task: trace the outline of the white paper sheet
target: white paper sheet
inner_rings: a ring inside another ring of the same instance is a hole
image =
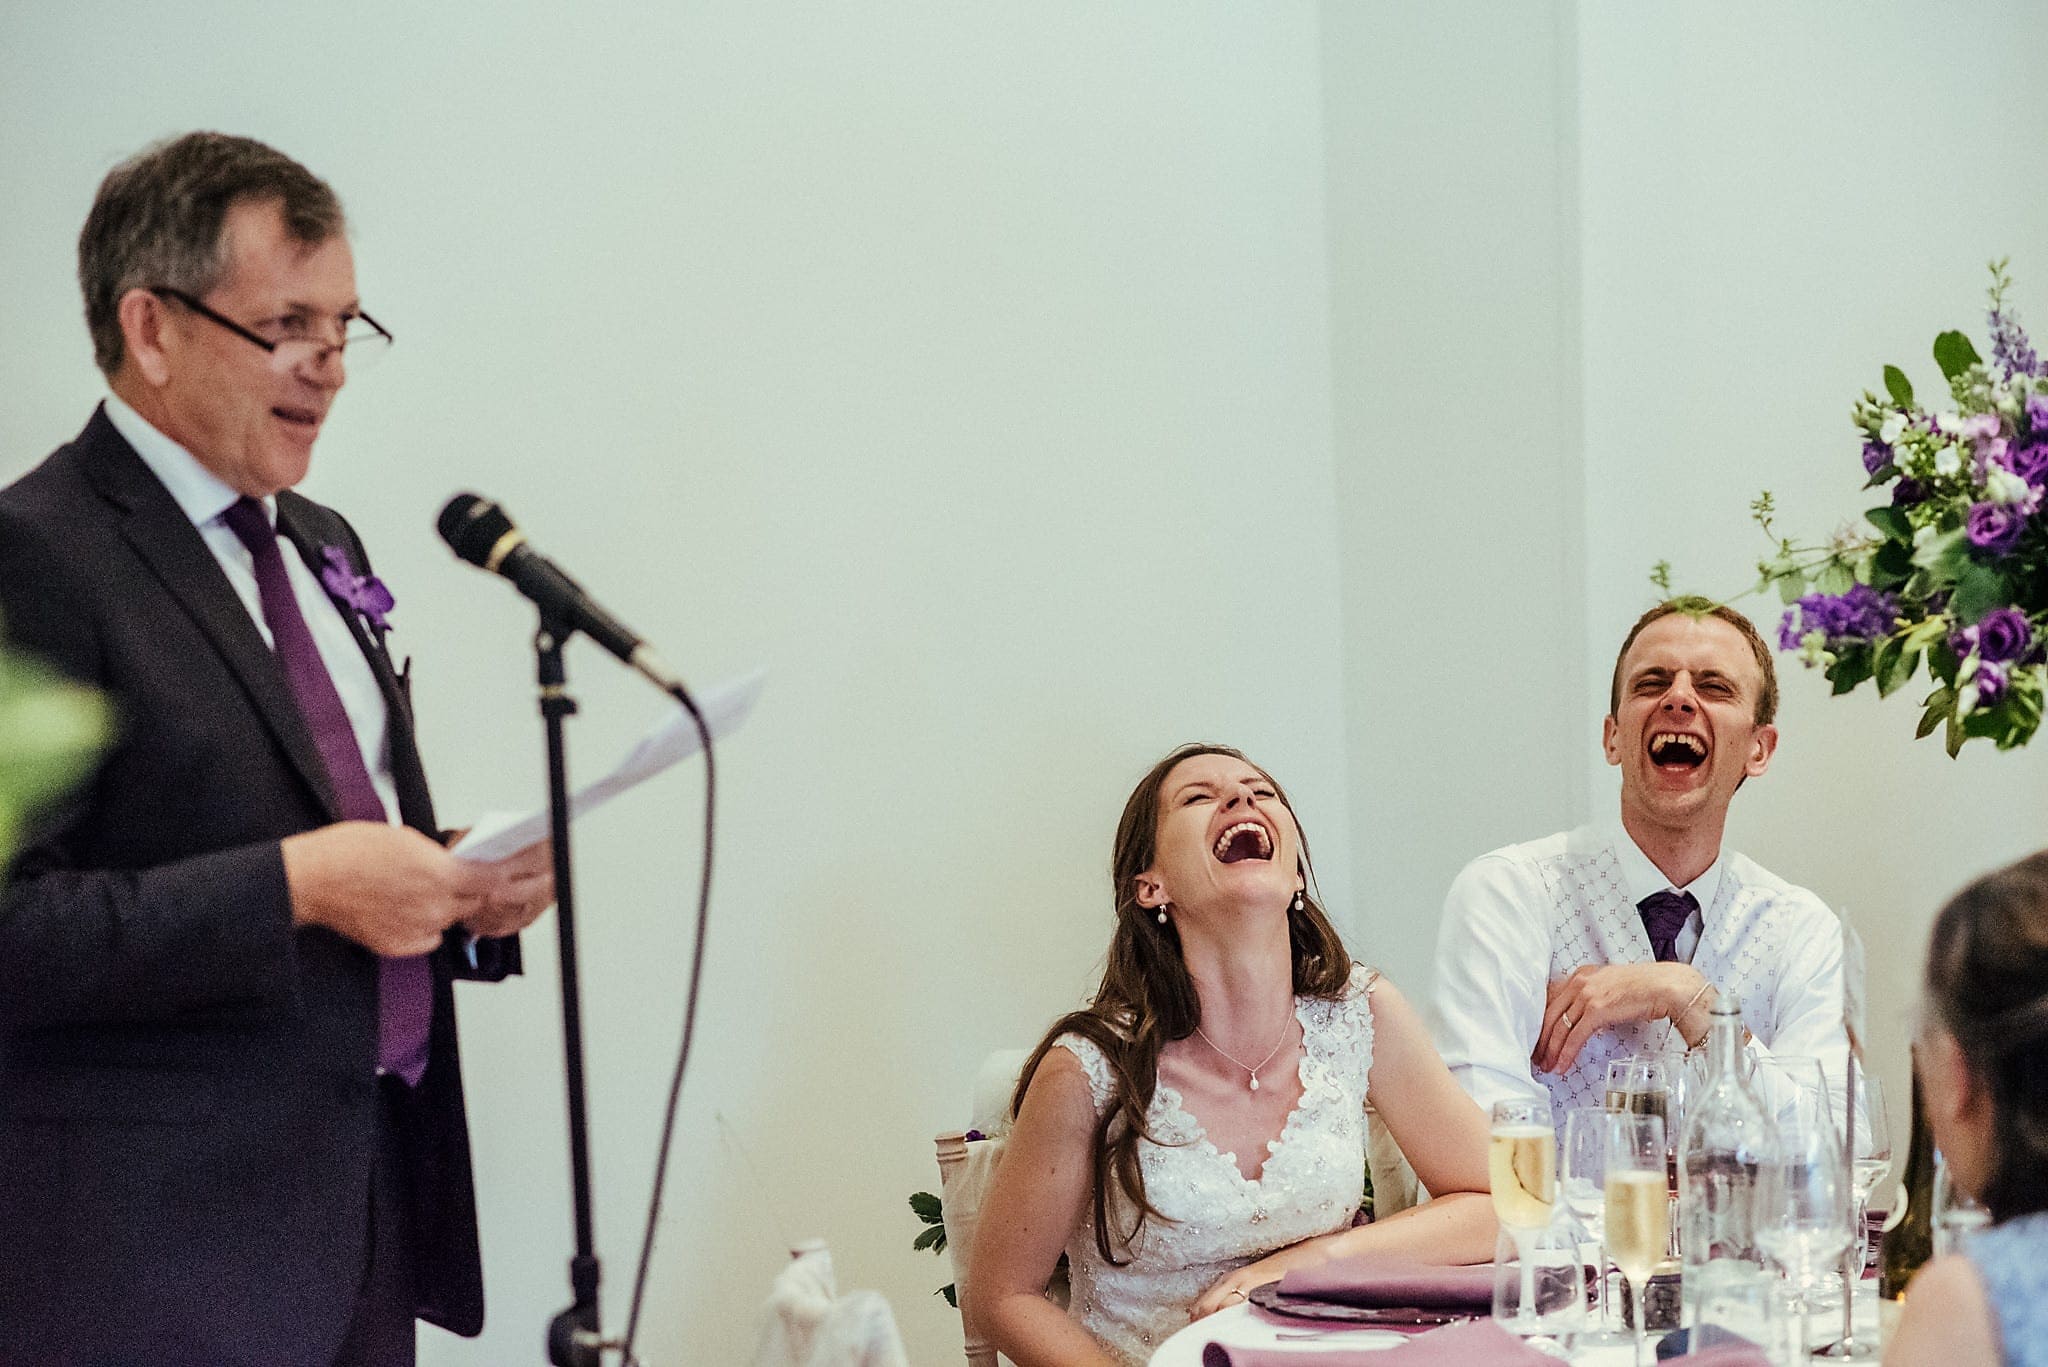
[[[665,712],[643,738],[608,773],[571,793],[571,818],[581,816],[701,750],[701,740],[690,716],[678,705]],[[549,813],[545,804],[531,812],[490,812],[478,818],[452,852],[465,859],[486,863],[504,858],[548,836]],[[758,671],[699,695],[699,704],[712,737],[722,739],[738,728],[749,714],[765,685],[765,672]]]

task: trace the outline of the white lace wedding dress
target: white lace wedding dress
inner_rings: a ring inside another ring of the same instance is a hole
[[[1108,1264],[1096,1246],[1092,1210],[1068,1240],[1073,1314],[1106,1348],[1129,1364],[1143,1364],[1160,1341],[1186,1325],[1193,1301],[1216,1279],[1275,1250],[1349,1225],[1362,1197],[1366,1139],[1365,1104],[1373,1038],[1369,991],[1377,973],[1359,965],[1341,1001],[1296,999],[1305,1044],[1299,1070],[1302,1091],[1257,1180],[1244,1179],[1233,1158],[1214,1147],[1171,1086],[1158,1085],[1147,1116],[1148,1127],[1162,1143],[1139,1142],[1148,1200],[1171,1221],[1148,1219],[1121,1267]],[[1076,1055],[1088,1077],[1099,1117],[1109,1102],[1113,1078],[1106,1059],[1094,1043],[1069,1033],[1055,1042]],[[1128,1209],[1112,1183],[1112,1230],[1129,1227]]]

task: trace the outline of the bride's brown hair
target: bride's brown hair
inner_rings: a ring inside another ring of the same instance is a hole
[[[1012,1100],[1012,1114],[1021,1111],[1026,1091],[1040,1063],[1061,1034],[1072,1033],[1092,1041],[1109,1060],[1114,1091],[1095,1127],[1091,1152],[1093,1222],[1097,1248],[1108,1264],[1123,1265],[1116,1246],[1128,1247],[1148,1217],[1167,1218],[1148,1201],[1138,1147],[1155,1090],[1160,1047],[1193,1034],[1201,1018],[1199,997],[1181,954],[1177,929],[1137,902],[1136,878],[1156,862],[1160,794],[1169,773],[1182,761],[1200,755],[1222,755],[1252,764],[1238,749],[1212,744],[1182,744],[1155,764],[1131,793],[1118,825],[1111,863],[1115,925],[1101,984],[1088,1007],[1057,1020],[1025,1063]],[[1304,892],[1300,909],[1288,911],[1294,994],[1334,1000],[1342,997],[1351,976],[1351,961],[1339,936],[1310,892]],[[1112,1182],[1134,1212],[1130,1229],[1112,1231],[1110,1214]],[[1301,837],[1303,879],[1313,885],[1306,834]],[[1284,788],[1259,768],[1292,813]]]

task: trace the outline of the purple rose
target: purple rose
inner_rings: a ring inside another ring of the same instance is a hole
[[[1874,476],[1880,471],[1893,463],[1893,457],[1891,449],[1880,441],[1866,441],[1862,449],[1862,462],[1867,474]]]
[[[2029,427],[2037,434],[2048,434],[2048,394],[2034,393],[2027,398],[2025,410]]]
[[[2048,434],[2044,434],[2044,438],[2033,443],[2010,450],[2005,463],[2016,474],[2027,481],[2029,485],[2038,488],[2048,485]]]
[[[1902,478],[1893,487],[1892,500],[1893,506],[1902,508],[1919,504],[1926,501],[1928,494],[1926,486],[1913,478]]]
[[[2008,681],[2006,669],[2001,665],[1987,662],[1980,665],[1974,677],[1974,682],[1978,691],[1978,707],[1989,707],[1999,702],[2006,693]]]
[[[1978,503],[1973,505],[1967,519],[1967,537],[1974,546],[1997,555],[2008,554],[2016,546],[2024,529],[2024,520],[2011,506],[1991,503]]]
[[[1983,662],[2000,665],[2020,659],[2026,654],[2032,634],[2028,618],[2018,610],[2009,607],[1995,610],[1985,615],[1976,626],[1976,643],[1980,658]]]

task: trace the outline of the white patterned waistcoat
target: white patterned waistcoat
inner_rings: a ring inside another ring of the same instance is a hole
[[[1763,1046],[1776,1044],[1790,1022],[1779,997],[1788,985],[1810,996],[1811,983],[1788,984],[1783,973],[1803,938],[1819,934],[1840,939],[1839,921],[1812,894],[1783,881],[1739,853],[1727,851],[1719,888],[1712,905],[1703,909],[1701,934],[1690,963],[1721,992],[1739,993],[1743,1022]],[[1551,895],[1551,980],[1563,978],[1582,965],[1656,962],[1638,910],[1629,897],[1611,833],[1590,825],[1516,850],[1531,856]],[[1648,1049],[1686,1047],[1668,1022],[1627,1023],[1594,1035],[1564,1076],[1536,1075],[1550,1092],[1555,1120],[1561,1128],[1568,1108],[1602,1105],[1608,1062]],[[1805,1042],[1800,1045],[1821,1055],[1835,1087],[1840,1087],[1840,1055]],[[1839,1002],[1839,967],[1833,996]]]

